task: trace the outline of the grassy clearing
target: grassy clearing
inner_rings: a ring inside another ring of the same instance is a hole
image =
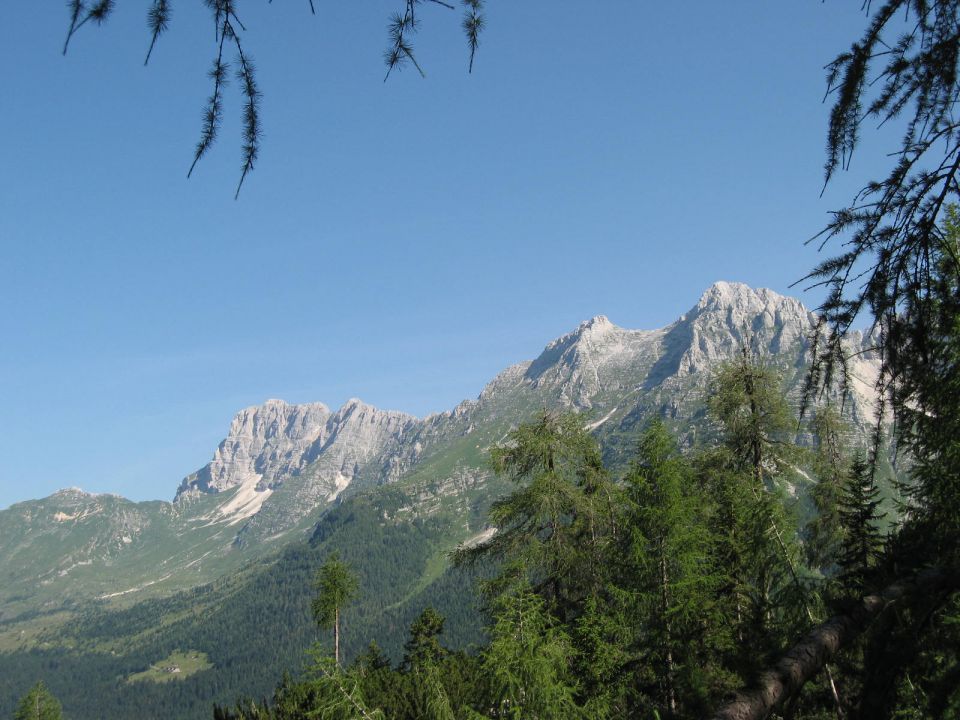
[[[133,674],[127,677],[127,682],[148,681],[162,683],[185,678],[202,671],[213,668],[213,664],[209,660],[207,654],[192,650],[184,652],[178,650],[173,652],[170,656],[152,665],[145,671]]]
[[[14,652],[37,646],[48,646],[52,644],[47,640],[47,636],[57,632],[61,627],[74,618],[74,614],[68,611],[63,611],[54,613],[42,615],[25,620],[0,626],[0,653]]]

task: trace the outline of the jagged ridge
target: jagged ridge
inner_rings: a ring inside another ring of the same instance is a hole
[[[481,481],[486,469],[485,452],[512,428],[542,408],[569,408],[585,412],[585,422],[615,451],[633,443],[639,425],[653,412],[684,423],[696,414],[713,368],[734,356],[746,342],[783,372],[787,394],[796,397],[804,372],[806,337],[816,319],[799,301],[738,283],[718,282],[706,290],[693,308],[668,327],[656,330],[627,330],[599,315],[547,345],[536,359],[509,367],[487,385],[476,400],[463,402],[451,411],[420,419],[403,413],[383,411],[353,399],[334,412],[321,403],[294,405],[276,399],[238,412],[209,464],[183,479],[173,503],[127,504],[143,516],[139,522],[108,526],[105,535],[125,533],[115,552],[91,553],[90,560],[101,578],[95,593],[124,592],[168,574],[167,588],[190,586],[262,553],[272,544],[308,531],[322,512],[345,494],[392,482],[444,482],[467,473]],[[876,362],[867,355],[857,360],[860,385],[851,407],[854,419],[865,424],[872,417],[868,397]],[[0,512],[0,539],[15,515],[23,534],[39,533],[23,519],[63,505],[50,499]],[[74,520],[59,524],[58,543],[76,543],[90,529]],[[163,557],[145,564],[142,538],[150,535],[166,549]],[[62,563],[68,552],[37,554],[37,563]],[[45,597],[55,597],[61,587],[74,587],[66,580],[51,582]],[[18,583],[13,583],[0,597],[16,594]],[[0,541],[0,557],[11,548]],[[686,439],[695,441],[695,424]],[[31,576],[26,563],[22,582]]]

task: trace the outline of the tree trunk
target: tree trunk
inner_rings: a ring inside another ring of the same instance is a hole
[[[672,651],[672,644],[671,625],[669,619],[669,613],[668,574],[665,554],[665,550],[661,544],[659,561],[660,567],[661,601],[661,612],[664,623],[666,648],[666,675],[667,703],[671,717],[676,717],[676,695],[674,673],[674,663]]]
[[[335,640],[335,663],[339,668],[339,608],[335,608],[334,638]]]
[[[828,661],[840,650],[865,631],[871,622],[893,603],[905,597],[917,594],[925,595],[945,591],[952,593],[960,589],[960,567],[946,570],[934,568],[924,571],[913,577],[889,586],[879,594],[867,596],[848,613],[834,617],[812,630],[805,638],[795,645],[771,668],[762,674],[756,687],[742,692],[732,701],[723,706],[711,720],[763,720],[777,707],[794,695],[811,679],[822,670]]]

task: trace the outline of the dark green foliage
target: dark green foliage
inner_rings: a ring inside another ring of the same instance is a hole
[[[869,579],[879,561],[883,547],[883,539],[879,526],[882,515],[879,510],[879,493],[871,467],[862,454],[857,454],[854,459],[839,502],[839,512],[842,536],[836,560],[840,568],[839,579],[844,591],[857,598],[870,588]]]
[[[866,183],[850,206],[837,211],[822,235],[843,240],[841,255],[823,261],[807,278],[827,289],[822,326],[814,341],[815,370],[809,383],[810,395],[823,383],[829,384],[839,372],[843,386],[849,385],[845,337],[864,314],[869,312],[879,331],[876,348],[882,363],[880,390],[894,389],[901,381],[913,378],[911,355],[902,352],[908,344],[923,358],[927,324],[936,301],[936,257],[942,249],[942,223],[947,205],[960,197],[960,125],[956,113],[960,51],[960,2],[956,0],[882,0],[874,10],[868,2],[865,6],[871,16],[860,39],[828,65],[828,93],[835,96],[828,132],[827,182],[838,168],[846,166],[859,141],[862,123],[898,123],[904,129],[899,149],[889,154],[893,164],[887,177]],[[899,417],[910,405],[894,395],[894,411]]]
[[[208,73],[213,85],[212,91],[204,107],[201,132],[187,176],[191,176],[199,160],[203,158],[217,139],[223,115],[223,95],[230,66],[223,53],[231,47],[236,51],[237,78],[243,100],[242,122],[243,127],[241,151],[242,159],[241,175],[235,193],[236,198],[259,156],[262,133],[260,117],[260,92],[253,63],[242,42],[242,34],[247,30],[237,17],[237,0],[203,0],[211,13],[215,31],[215,54],[212,70]],[[404,11],[392,16],[389,23],[390,46],[384,54],[388,78],[391,71],[409,61],[425,76],[415,57],[410,37],[419,29],[418,8],[425,0],[404,0]],[[65,55],[74,35],[90,21],[100,25],[112,14],[116,0],[69,0],[67,4],[70,20],[63,50]],[[485,25],[484,0],[461,0],[464,16],[461,25],[466,37],[469,54],[469,71],[472,72],[480,37]],[[144,65],[148,64],[160,36],[168,29],[172,13],[169,0],[152,0],[147,12],[147,23],[150,39]],[[431,3],[453,10],[454,6],[440,0]],[[314,1],[309,0],[310,12],[315,15]]]
[[[811,566],[829,575],[833,570],[842,536],[840,512],[840,497],[849,471],[844,440],[845,427],[837,412],[828,406],[817,410],[811,425],[815,443],[814,459],[812,469],[817,481],[810,495],[816,513],[806,528],[806,555]]]
[[[14,714],[14,720],[62,720],[62,709],[59,702],[47,689],[41,680],[21,699]]]
[[[710,653],[727,644],[722,623],[716,615],[721,577],[713,570],[712,541],[706,519],[708,498],[695,481],[689,461],[681,457],[675,441],[660,421],[654,420],[641,438],[637,461],[626,482],[629,507],[625,521],[627,545],[622,552],[624,567],[621,592],[627,593],[631,626],[638,629],[628,646],[634,656],[649,670],[641,692],[655,710],[666,716],[675,716],[698,707],[710,691]]]
[[[711,383],[708,401],[709,411],[721,427],[722,439],[739,469],[753,474],[758,487],[784,471],[797,457],[797,450],[792,441],[791,433],[795,423],[782,391],[779,376],[743,348],[738,359],[721,367]]]
[[[418,7],[423,4],[424,0],[405,0],[403,13],[393,13],[388,26],[389,43],[384,55],[384,61],[387,67],[387,72],[384,80],[388,79],[393,70],[401,68],[409,61],[422,77],[426,76],[416,59],[411,39],[419,29]],[[469,70],[471,73],[476,52],[479,46],[479,37],[484,27],[483,0],[461,0],[465,12],[462,24],[466,37],[470,53],[469,62]],[[431,0],[435,3],[453,9],[453,5],[437,0]]]
[[[910,492],[911,506],[908,513],[911,530],[927,547],[929,553],[944,563],[960,563],[960,430],[960,214],[955,206],[951,206],[936,248],[932,250],[925,303],[909,309],[901,319],[896,349],[901,375],[895,386],[894,399],[900,418],[900,439],[909,451],[915,463],[911,471],[914,486]]]
[[[314,583],[316,594],[311,604],[312,613],[318,625],[324,629],[334,629],[334,660],[339,666],[340,658],[340,618],[343,608],[355,597],[358,587],[358,580],[347,565],[339,560],[339,554],[335,552],[326,561],[317,573]]]
[[[522,425],[509,434],[507,443],[492,450],[491,457],[495,471],[519,484],[518,489],[493,503],[489,512],[490,522],[499,529],[492,539],[477,547],[461,550],[455,557],[460,564],[491,558],[506,561],[504,572],[488,586],[488,594],[495,596],[517,578],[528,577],[548,603],[548,611],[565,620],[577,615],[585,599],[599,591],[603,583],[603,556],[614,528],[619,491],[604,469],[596,440],[584,429],[578,416],[543,413],[536,422]]]
[[[843,503],[844,524],[848,527],[840,559],[842,579],[840,595],[855,596],[858,588],[870,590],[902,575],[930,565],[956,569],[960,556],[960,458],[958,440],[960,409],[960,299],[960,265],[957,261],[957,216],[952,208],[923,262],[921,287],[907,287],[898,315],[884,318],[884,355],[887,389],[897,421],[898,439],[910,462],[906,505],[900,525],[885,544],[877,526],[881,521],[875,478],[876,454],[856,462]],[[911,598],[880,618],[847,657],[846,666],[852,715],[863,717],[957,717],[956,687],[960,669],[956,598],[948,594]]]
[[[403,661],[404,667],[411,670],[431,664],[435,664],[441,660],[447,652],[440,644],[438,637],[443,631],[445,618],[432,607],[428,606],[412,624],[410,630],[410,636],[405,646],[405,653]]]
[[[782,487],[782,476],[801,456],[791,439],[795,423],[781,391],[778,376],[743,350],[739,359],[722,367],[713,381],[708,406],[719,425],[724,450],[712,453],[704,468],[708,474],[704,481],[716,504],[718,541],[722,571],[728,574],[727,587],[735,621],[735,636],[740,650],[739,669],[749,677],[781,651],[788,640],[809,625],[813,618],[793,520]]]

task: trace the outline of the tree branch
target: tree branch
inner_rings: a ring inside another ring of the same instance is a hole
[[[862,634],[876,618],[892,605],[905,598],[918,595],[927,596],[939,592],[945,592],[947,597],[960,589],[960,568],[944,569],[932,568],[888,587],[879,594],[866,596],[849,612],[834,617],[817,627],[791,649],[771,668],[761,675],[755,687],[742,692],[733,700],[725,705],[713,716],[711,720],[761,720],[786,701],[796,695],[805,684],[819,673],[838,652]]]

